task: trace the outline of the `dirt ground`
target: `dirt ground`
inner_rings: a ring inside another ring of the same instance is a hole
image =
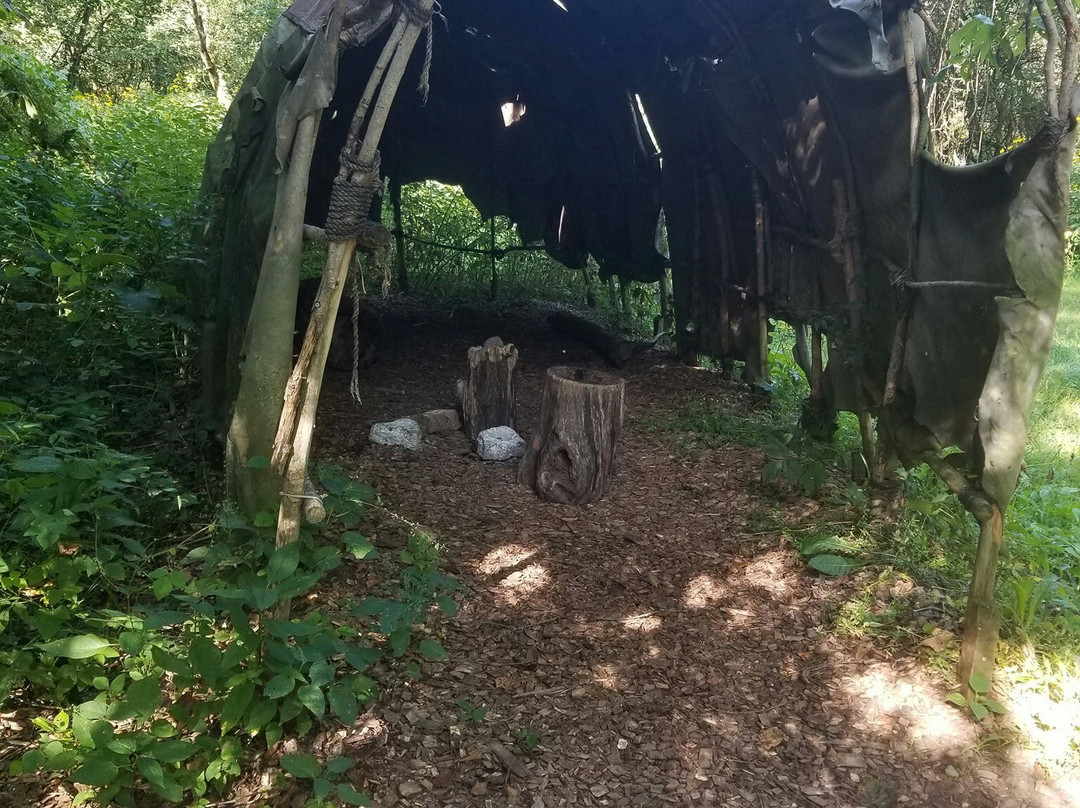
[[[383,309],[387,331],[376,365],[365,372],[362,407],[349,400],[346,376],[331,378],[319,419],[318,450],[376,486],[385,508],[381,524],[390,532],[397,515],[431,528],[442,544],[448,569],[462,582],[459,615],[442,626],[449,659],[386,691],[367,721],[380,740],[365,751],[362,783],[380,806],[871,806],[1059,806],[1071,803],[1055,784],[1046,784],[1018,743],[998,744],[1010,731],[986,725],[978,729],[943,699],[947,692],[914,648],[902,652],[830,633],[830,616],[856,583],[816,578],[775,533],[762,530],[762,513],[796,521],[816,504],[790,497],[780,502],[760,483],[761,452],[737,447],[687,454],[649,424],[702,400],[729,412],[747,412],[753,401],[739,386],[680,365],[672,355],[651,351],[625,370],[627,411],[615,489],[597,505],[573,508],[543,503],[515,480],[516,465],[481,462],[461,435],[427,439],[419,453],[373,446],[366,439],[372,423],[449,405],[469,347],[497,334],[520,349],[519,428],[526,437],[537,421],[543,374],[550,365],[603,366],[588,350],[551,333],[538,306],[443,308],[400,299]],[[458,700],[488,709],[481,721],[466,721]]]
[[[830,628],[838,607],[865,581],[816,577],[770,526],[802,520],[820,504],[761,485],[762,452],[740,447],[681,452],[677,436],[654,429],[659,420],[703,403],[729,413],[749,413],[755,402],[745,389],[652,350],[625,370],[627,411],[614,490],[595,506],[546,505],[516,482],[516,463],[483,463],[461,434],[427,438],[419,453],[374,446],[366,439],[372,423],[449,405],[469,347],[495,334],[519,348],[518,426],[526,438],[537,421],[543,373],[551,365],[603,366],[588,350],[550,333],[541,306],[450,306],[399,298],[382,303],[386,333],[375,365],[364,371],[362,406],[349,399],[347,373],[330,374],[315,434],[317,459],[336,462],[376,488],[382,500],[366,526],[376,546],[395,547],[410,524],[421,523],[442,543],[445,566],[461,582],[458,616],[434,622],[449,658],[425,665],[419,679],[397,674],[356,727],[327,729],[311,746],[321,756],[345,754],[358,760],[349,777],[385,808],[613,806],[639,808],[675,806],[930,808],[1056,808],[1075,804],[1063,783],[1048,783],[1006,721],[976,726],[943,700],[947,692],[914,640],[907,649],[836,635]],[[300,808],[311,789],[283,776],[275,762],[279,747],[246,768],[253,772],[210,808]],[[0,806],[66,808],[75,794],[69,785],[21,780],[0,789]],[[363,564],[346,564],[314,598],[324,604],[365,596],[376,578]],[[10,758],[36,734],[24,715],[0,714]]]

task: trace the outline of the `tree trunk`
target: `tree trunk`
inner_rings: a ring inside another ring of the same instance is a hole
[[[207,74],[210,83],[222,108],[227,109],[231,103],[231,97],[227,87],[227,82],[211,52],[211,42],[209,26],[207,16],[199,0],[191,0],[191,8],[198,47],[202,63]]]
[[[309,173],[321,111],[306,117],[299,122],[289,161],[279,178],[274,216],[249,317],[241,359],[241,378],[234,411],[226,442],[227,491],[245,514],[252,515],[276,503],[280,490],[280,475],[264,464],[254,467],[250,460],[256,457],[269,458],[282,411],[282,395],[292,370],[293,336],[303,240],[303,222]]]
[[[515,394],[515,378],[518,353],[514,345],[499,345],[487,347],[471,347],[468,353],[469,374],[462,393],[462,407],[465,430],[470,440],[475,440],[481,431],[496,426],[516,427]]]
[[[543,499],[550,502],[581,505],[597,501],[612,487],[615,475],[615,456],[623,419],[625,382],[619,377],[599,371],[554,367],[547,371],[543,395],[539,428],[533,436],[519,469],[518,480],[533,489]]]

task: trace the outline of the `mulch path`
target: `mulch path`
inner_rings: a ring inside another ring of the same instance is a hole
[[[380,745],[367,751],[361,774],[379,806],[875,806],[1025,806],[1066,804],[1014,744],[1005,752],[980,743],[977,728],[944,701],[945,689],[912,649],[898,651],[830,633],[830,615],[860,581],[830,581],[814,576],[777,534],[762,530],[762,513],[794,522],[818,504],[761,485],[762,452],[738,446],[681,453],[672,437],[649,426],[700,401],[727,412],[748,412],[755,402],[741,387],[652,351],[625,370],[627,411],[615,489],[599,504],[578,508],[545,504],[515,481],[516,464],[483,463],[461,436],[429,438],[416,454],[368,444],[370,424],[450,404],[468,347],[496,334],[520,349],[519,426],[526,437],[536,421],[544,370],[554,364],[601,367],[589,351],[549,332],[539,305],[448,307],[397,298],[383,304],[387,334],[376,365],[366,372],[362,407],[349,400],[345,376],[329,379],[316,437],[319,457],[335,460],[377,487],[384,509],[371,529],[392,534],[399,516],[423,524],[438,536],[448,568],[462,583],[459,615],[438,625],[450,659],[424,665],[424,676],[389,686],[367,720],[381,722]],[[466,721],[457,700],[488,708],[481,721]]]
[[[410,523],[421,523],[441,541],[446,569],[461,581],[456,618],[435,617],[434,628],[450,655],[444,662],[425,663],[418,679],[395,673],[369,712],[353,728],[328,728],[305,745],[322,758],[344,754],[358,760],[349,777],[387,808],[612,806],[642,808],[668,806],[1016,808],[1071,805],[1014,743],[1002,749],[993,741],[1016,736],[1005,722],[977,727],[944,701],[946,690],[914,648],[898,648],[833,634],[831,617],[857,588],[875,585],[872,573],[836,581],[815,577],[769,525],[797,522],[827,505],[761,484],[762,451],[743,447],[680,449],[678,436],[656,430],[657,422],[700,403],[737,415],[760,405],[746,390],[706,372],[683,367],[672,356],[650,351],[625,370],[627,410],[615,489],[601,502],[584,508],[545,504],[516,482],[516,464],[483,463],[460,434],[427,440],[418,454],[368,444],[370,424],[449,405],[469,347],[497,334],[520,349],[519,427],[526,436],[537,420],[543,373],[552,364],[601,367],[590,352],[549,332],[541,306],[438,305],[411,297],[381,302],[387,332],[376,364],[365,372],[363,406],[350,401],[347,374],[329,375],[316,431],[317,459],[336,462],[377,488],[381,502],[366,526],[376,546],[399,547]],[[248,773],[216,806],[304,806],[311,789],[281,775],[275,761],[290,745],[249,761]],[[0,785],[0,806],[67,808],[75,792],[69,785],[23,778]],[[367,594],[380,584],[377,564],[345,564],[312,600],[323,609]],[[31,709],[0,714],[3,758],[11,758],[35,736]],[[458,702],[478,710],[470,722]]]

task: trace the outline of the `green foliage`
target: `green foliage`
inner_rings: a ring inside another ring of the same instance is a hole
[[[463,723],[472,723],[477,724],[482,723],[488,712],[488,708],[483,705],[473,705],[468,699],[460,698],[455,700],[456,705],[458,706],[461,719]]]
[[[198,90],[207,95],[210,88],[200,58],[197,36],[191,17],[191,0],[21,0],[18,8],[25,17],[20,36],[25,49],[38,54],[47,54],[53,68],[64,73],[73,87],[82,92],[115,97],[131,90],[148,90],[158,93],[179,90]],[[212,54],[233,88],[240,86],[258,46],[286,4],[275,0],[234,3],[224,0],[203,0]]]
[[[984,720],[991,713],[1002,715],[1006,713],[1004,706],[990,696],[990,682],[984,674],[973,673],[969,679],[970,697],[958,692],[949,694],[946,701],[969,711],[973,717],[980,721]]]
[[[9,776],[62,777],[87,787],[75,801],[137,806],[153,799],[190,804],[208,800],[239,774],[247,745],[303,735],[322,720],[351,724],[378,690],[369,668],[386,653],[434,661],[447,653],[435,639],[423,636],[415,650],[411,637],[435,600],[452,610],[451,580],[438,572],[439,547],[418,532],[393,565],[357,530],[375,492],[332,469],[320,471],[331,521],[325,538],[304,531],[296,544],[275,548],[272,514],[260,514],[251,525],[225,510],[214,521],[208,494],[216,488],[205,432],[194,419],[183,284],[188,236],[200,212],[195,198],[203,151],[221,112],[197,97],[132,95],[110,102],[72,98],[42,111],[75,109],[86,139],[44,144],[37,130],[9,118],[0,127],[6,160],[0,160],[0,579],[0,705],[47,705],[35,719],[41,741],[11,765]],[[275,612],[280,601],[309,594],[343,563],[375,565],[398,585],[353,605],[354,620],[312,608],[287,619]],[[282,763],[291,774],[311,780],[315,804],[367,805],[367,798],[343,780],[340,759],[305,770],[292,758]]]

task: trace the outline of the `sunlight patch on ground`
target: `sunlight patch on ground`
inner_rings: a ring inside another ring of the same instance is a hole
[[[788,599],[792,593],[792,588],[788,580],[790,572],[790,565],[784,553],[776,551],[765,554],[750,563],[746,568],[744,574],[749,585],[765,590],[778,599]]]
[[[1012,719],[1022,731],[1031,745],[1037,749],[1040,760],[1050,769],[1059,772],[1071,766],[1075,760],[1076,750],[1080,745],[1080,680],[1063,666],[1058,666],[1042,661],[1035,654],[1030,654],[1016,666],[1008,666],[998,672],[997,681],[1002,685],[1004,700]],[[1080,783],[1072,782],[1077,797],[1080,798]]]
[[[1080,450],[1080,400],[1062,401],[1054,408],[1051,424],[1044,427],[1045,432],[1040,442],[1044,448],[1067,454],[1071,454]]]
[[[975,743],[975,732],[972,724],[960,711],[945,701],[945,695],[928,679],[917,671],[901,672],[886,663],[872,664],[859,674],[846,677],[841,684],[841,690],[851,697],[851,707],[856,713],[855,724],[861,723],[890,729],[898,723],[912,744],[921,751],[946,752],[958,753],[973,747]]]
[[[537,550],[514,544],[507,544],[493,550],[486,555],[482,561],[475,565],[476,572],[482,575],[488,576],[497,574],[503,570],[516,566],[535,555]]]
[[[619,673],[617,666],[610,664],[596,664],[591,667],[590,672],[594,682],[604,688],[610,690],[621,690],[625,688],[627,684],[625,680]]]
[[[628,631],[640,633],[649,633],[658,629],[662,624],[661,618],[655,615],[649,614],[639,614],[626,617],[621,622],[623,627]]]
[[[532,564],[506,576],[498,585],[496,596],[497,600],[503,605],[515,606],[523,602],[550,583],[550,577],[545,567],[539,564]]]
[[[727,596],[728,591],[725,585],[716,581],[711,575],[701,574],[692,579],[688,584],[684,592],[682,600],[684,607],[697,610],[706,608],[715,604]]]

